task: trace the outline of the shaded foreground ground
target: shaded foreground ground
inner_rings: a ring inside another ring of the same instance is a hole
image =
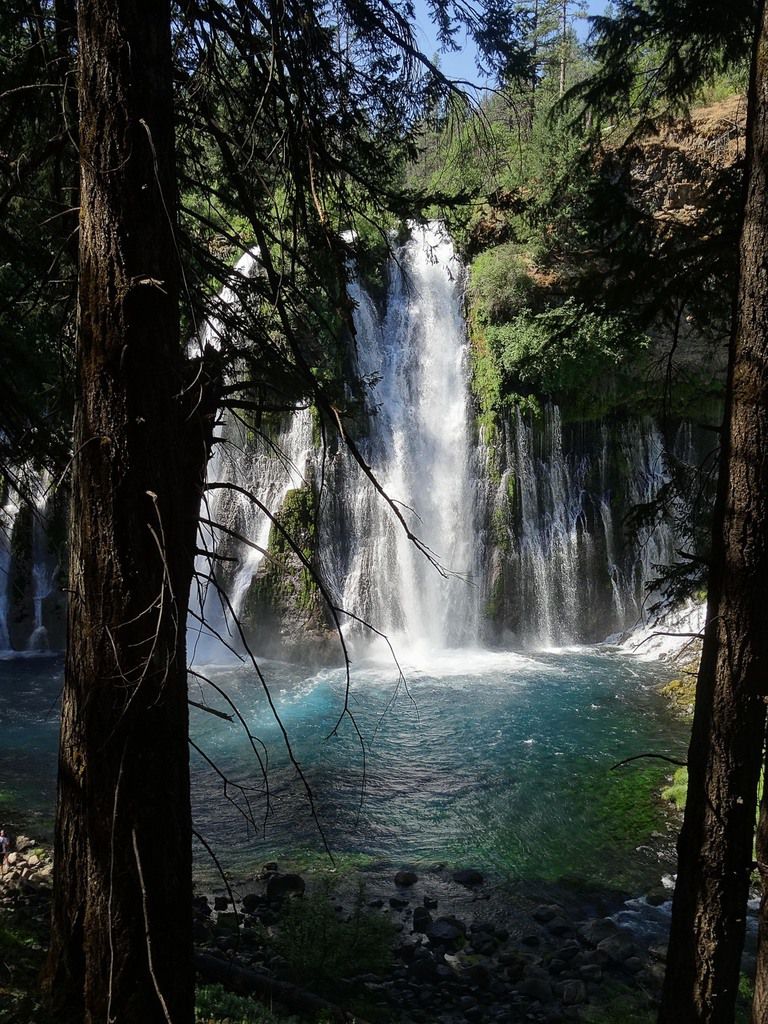
[[[373,872],[306,880],[271,863],[235,892],[197,895],[194,910],[201,988],[198,1004],[198,1021],[256,1022],[288,1019],[312,1022],[353,1019],[374,1024],[467,1024],[580,1021],[601,1024],[651,1021],[664,967],[664,892],[625,905],[621,894],[608,892],[586,894],[571,888],[542,887],[537,904],[532,893],[518,895],[513,910],[477,871],[456,872],[437,866],[427,871]],[[51,869],[48,852],[20,836],[19,850],[0,881],[0,1023],[5,1024],[50,1024],[37,1000],[37,979],[46,951]],[[251,990],[269,1005],[228,995],[222,987],[210,987],[212,979],[241,992]]]

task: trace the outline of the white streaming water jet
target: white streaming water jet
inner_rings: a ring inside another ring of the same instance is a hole
[[[32,597],[34,613],[33,631],[26,646],[29,651],[46,651],[49,647],[48,631],[43,620],[43,602],[53,593],[58,566],[51,558],[47,539],[48,519],[48,474],[44,473],[40,479],[40,489],[35,501],[35,513],[32,519]]]
[[[208,484],[224,485],[208,490],[202,517],[221,526],[202,524],[199,534],[200,548],[216,556],[234,559],[234,571],[220,565],[213,571],[227,598],[223,600],[211,582],[204,579],[217,559],[202,554],[197,557],[196,567],[202,581],[192,594],[191,609],[206,622],[205,628],[196,620],[191,625],[190,649],[194,660],[205,662],[226,656],[226,649],[216,635],[237,648],[239,633],[233,620],[242,616],[246,594],[266,555],[274,516],[278,513],[289,491],[306,485],[314,449],[311,412],[307,407],[282,418],[280,428],[270,436],[249,429],[234,416],[224,415],[206,473]],[[202,334],[202,346],[219,348],[227,330],[224,313],[208,321]],[[233,273],[249,279],[260,272],[257,250],[251,250],[239,259]],[[225,285],[218,297],[220,307],[238,310],[241,299],[233,288]]]
[[[0,651],[9,651],[11,647],[8,625],[9,587],[11,560],[11,547],[14,525],[19,512],[18,495],[10,488],[9,493],[0,508]]]
[[[385,493],[398,504],[412,530],[450,573],[445,579],[414,545],[392,513],[349,457],[342,453],[333,461],[331,493],[325,503],[323,565],[327,579],[340,581],[338,592],[341,604],[395,639],[403,650],[437,650],[475,644],[479,635],[478,558],[476,538],[476,456],[471,427],[467,335],[461,311],[463,271],[451,244],[438,225],[417,228],[390,269],[384,322],[361,284],[353,285],[359,375],[376,382],[368,398],[369,432],[359,443]]]

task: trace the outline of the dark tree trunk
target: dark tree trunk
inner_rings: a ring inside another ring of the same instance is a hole
[[[198,397],[185,388],[183,351],[179,340],[178,257],[173,239],[176,207],[169,0],[80,0],[78,5],[81,195],[77,353],[77,400],[72,477],[70,607],[60,750],[52,943],[46,978],[48,992],[62,1015],[89,1022],[184,1024],[193,1020],[191,901],[191,829],[187,732],[185,620],[194,556],[196,519],[207,451]]]
[[[752,861],[757,790],[765,730],[765,696],[768,691],[768,602],[765,590],[768,579],[768,181],[768,61],[765,14],[761,11],[749,99],[747,173],[740,252],[739,281],[730,356],[728,395],[715,523],[706,633],[700,670],[689,758],[688,800],[678,848],[679,857],[667,970],[659,1020],[665,1024],[733,1021]]]

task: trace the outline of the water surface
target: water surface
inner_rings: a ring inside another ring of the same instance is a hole
[[[529,654],[459,650],[405,664],[407,685],[390,663],[355,665],[348,704],[352,717],[343,715],[346,682],[341,671],[329,670],[307,677],[299,667],[271,662],[263,665],[272,698],[315,803],[314,820],[304,783],[291,763],[280,728],[251,669],[231,664],[200,669],[237,705],[267,769],[266,780],[243,727],[191,708],[193,740],[231,781],[246,788],[254,828],[223,794],[222,778],[192,750],[194,824],[226,866],[240,873],[271,857],[308,859],[323,851],[319,826],[334,854],[394,864],[478,866],[502,881],[577,879],[580,884],[643,892],[669,870],[674,822],[657,795],[668,769],[657,762],[642,762],[611,772],[614,762],[649,750],[678,756],[685,750],[687,727],[671,718],[656,688],[668,673],[662,666],[595,647]],[[53,813],[61,660],[41,657],[0,661],[0,791],[5,825],[49,831]],[[192,685],[191,698],[226,712],[232,711],[217,690],[199,680]],[[245,809],[243,793],[230,784],[228,796]],[[197,870],[208,873],[207,857],[200,854]]]

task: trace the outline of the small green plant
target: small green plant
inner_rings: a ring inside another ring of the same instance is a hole
[[[657,1019],[655,1009],[650,1005],[648,997],[636,989],[632,989],[617,982],[604,984],[600,1003],[583,1007],[581,1019],[587,1024],[651,1024]]]
[[[662,790],[662,798],[675,804],[678,810],[683,810],[685,806],[687,796],[688,780],[688,771],[686,767],[680,767],[674,773],[671,785]]]
[[[751,1010],[754,993],[754,983],[752,979],[743,973],[740,976],[736,1004],[736,1008],[734,1020],[736,1024],[749,1024],[751,1016]]]
[[[349,918],[345,921],[339,918],[330,901],[327,886],[308,896],[292,901],[285,910],[275,944],[277,951],[288,963],[288,970],[293,980],[315,991],[326,991],[337,983],[339,979],[363,973],[383,973],[391,963],[393,931],[389,920],[365,910],[363,890],[359,893]]]
[[[196,995],[196,1024],[251,1024],[298,1024],[298,1018],[277,1016],[264,1006],[249,998],[230,993],[220,985],[198,987]]]

